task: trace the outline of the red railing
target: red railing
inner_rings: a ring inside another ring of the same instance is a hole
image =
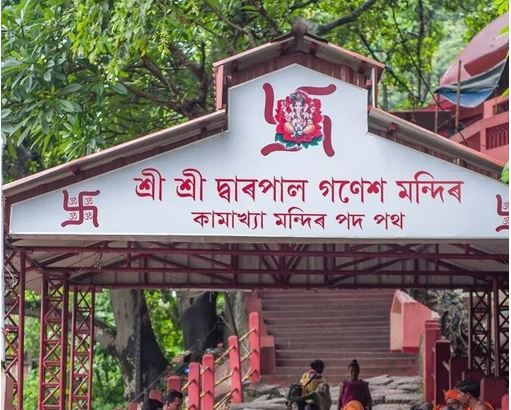
[[[437,320],[429,320],[424,323],[424,350],[423,355],[424,371],[423,378],[425,399],[436,404],[440,404],[444,402],[444,391],[454,388],[459,381],[470,377],[480,382],[480,398],[492,404],[495,408],[508,409],[508,397],[506,392],[507,386],[507,382],[505,378],[499,378],[485,375],[481,370],[472,370],[468,368],[469,364],[467,357],[457,357],[451,355],[451,345],[449,341],[441,337],[440,326]]]
[[[229,348],[216,359],[212,354],[203,354],[202,363],[194,362],[190,363],[187,381],[182,386],[182,379],[178,376],[167,376],[167,389],[181,391],[187,398],[187,410],[214,410],[225,406],[229,403],[241,403],[243,399],[243,384],[248,381],[255,383],[260,382],[261,372],[261,325],[259,312],[251,312],[249,316],[249,331],[241,337],[229,336]],[[215,369],[227,358],[230,371],[224,377],[215,378]],[[215,389],[230,379],[230,388],[215,404]],[[246,339],[248,339],[248,352],[242,356],[241,347]],[[153,390],[150,394],[150,398],[161,398],[161,392]],[[140,403],[133,402],[129,405],[128,410],[135,410]],[[243,365],[247,361],[249,365],[248,369],[243,375]]]

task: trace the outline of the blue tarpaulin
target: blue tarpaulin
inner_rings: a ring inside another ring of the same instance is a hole
[[[487,71],[460,82],[460,106],[470,108],[476,107],[484,102],[493,92],[499,85],[502,75],[506,70],[507,73],[508,59],[506,59]],[[446,85],[437,88],[435,91],[437,93],[454,104],[456,104],[457,94],[457,83]]]

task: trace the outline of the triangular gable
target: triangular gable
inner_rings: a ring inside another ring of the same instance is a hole
[[[230,237],[252,239],[262,238],[397,240],[508,239],[507,209],[508,187],[498,181],[367,132],[367,90],[297,65],[292,65],[229,89],[228,130],[217,135],[12,205],[9,233],[14,237],[30,236],[115,238],[120,237],[197,239]]]

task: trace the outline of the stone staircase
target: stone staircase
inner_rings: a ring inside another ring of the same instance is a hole
[[[367,290],[293,290],[263,291],[259,293],[262,299],[262,316],[270,334],[275,336],[276,354],[276,370],[274,374],[262,377],[265,382],[285,385],[298,382],[300,377],[314,359],[324,360],[326,365],[325,376],[332,387],[349,377],[348,364],[356,358],[361,367],[361,378],[365,379],[381,375],[413,376],[418,374],[418,362],[416,354],[391,353],[389,349],[390,341],[390,311],[394,290]]]

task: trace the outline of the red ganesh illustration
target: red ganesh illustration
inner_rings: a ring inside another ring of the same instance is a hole
[[[267,145],[261,150],[262,155],[266,156],[275,151],[296,151],[318,145],[322,141],[325,153],[330,157],[334,155],[331,139],[331,118],[321,113],[321,101],[317,98],[310,97],[316,95],[330,95],[336,90],[336,86],[332,84],[326,87],[300,87],[284,99],[278,101],[273,115],[274,99],[273,87],[266,82],[263,86],[265,94],[265,120],[270,124],[276,124],[275,142]]]

